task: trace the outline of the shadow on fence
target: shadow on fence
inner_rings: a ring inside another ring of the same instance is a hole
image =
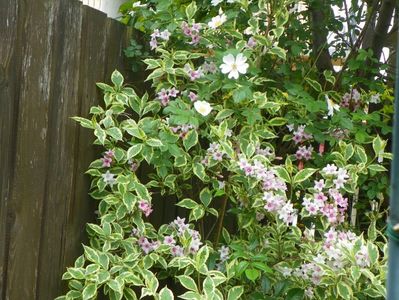
[[[69,117],[76,115],[87,116],[90,107],[100,98],[95,85],[96,81],[108,81],[113,70],[118,67],[124,73],[122,52],[127,40],[126,28],[116,21],[107,18],[105,14],[85,6],[76,0],[63,1],[43,0],[28,1],[16,0],[0,0],[0,126],[0,299],[19,300],[43,300],[52,299],[61,294],[63,285],[61,278],[66,266],[70,265],[82,252],[81,243],[86,239],[85,223],[93,219],[97,202],[88,199],[89,178],[83,174],[94,157],[92,132],[78,127]]]

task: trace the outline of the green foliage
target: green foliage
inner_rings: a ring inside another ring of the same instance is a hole
[[[142,94],[129,87],[117,70],[111,76],[112,86],[102,83],[97,84],[104,94],[104,106],[91,108],[92,119],[73,118],[84,127],[93,130],[97,144],[104,148],[103,156],[92,163],[87,172],[92,178],[91,196],[99,202],[97,224],[88,224],[90,244],[84,246],[84,253],[62,277],[69,283],[69,292],[58,299],[95,299],[101,292],[111,299],[136,299],[147,297],[158,299],[326,299],[366,299],[370,297],[383,299],[386,270],[386,241],[377,222],[385,215],[380,209],[386,193],[387,163],[392,155],[386,152],[390,118],[382,111],[366,112],[377,91],[358,91],[345,86],[340,90],[334,90],[335,74],[326,70],[319,78],[311,64],[299,60],[308,48],[305,40],[287,40],[290,33],[301,31],[300,26],[288,12],[289,2],[273,2],[273,12],[268,1],[221,3],[219,8],[202,2],[150,1],[140,6],[130,1],[121,7],[124,22],[143,32],[143,40],[150,41],[152,46],[133,44],[125,52],[132,59],[145,52],[152,53],[140,58],[147,69],[147,80],[153,88]],[[148,218],[158,207],[152,203],[155,197],[167,200],[166,209],[174,209],[172,202],[187,212],[171,223],[155,228]],[[356,209],[369,212],[357,216]],[[381,100],[389,101],[389,91]],[[264,23],[265,15],[271,19]]]

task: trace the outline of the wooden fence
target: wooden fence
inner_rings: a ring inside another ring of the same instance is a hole
[[[85,240],[85,223],[93,219],[96,203],[88,198],[89,178],[83,174],[94,157],[91,132],[80,128],[69,117],[76,115],[87,116],[90,106],[101,98],[94,84],[99,81],[109,81],[109,76],[115,68],[123,69],[123,49],[128,35],[125,28],[115,20],[108,19],[105,14],[83,5],[76,0],[0,0],[0,218],[0,300],[42,300],[53,299],[63,292],[62,272],[82,253],[81,243]]]

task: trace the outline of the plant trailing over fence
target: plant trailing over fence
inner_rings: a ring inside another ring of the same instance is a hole
[[[287,51],[278,45],[289,18],[285,3],[275,3],[273,16],[269,14],[270,4],[260,0],[253,3],[228,1],[223,10],[206,7],[199,11],[195,2],[183,6],[181,2],[160,1],[149,9],[138,4],[129,7],[137,17],[136,27],[149,34],[149,45],[154,56],[143,60],[150,72],[146,80],[152,82],[153,91],[140,95],[125,84],[123,76],[116,70],[112,75],[112,86],[102,83],[97,84],[104,93],[104,106],[91,107],[92,119],[74,117],[81,125],[94,131],[96,144],[104,146],[104,156],[94,161],[87,172],[93,178],[91,196],[99,201],[99,224],[88,224],[90,244],[63,277],[68,283],[70,291],[57,299],[95,299],[101,292],[111,299],[135,299],[146,297],[163,300],[170,299],[352,299],[385,298],[385,239],[376,225],[382,215],[379,202],[375,201],[370,212],[367,234],[350,225],[356,217],[354,211],[361,187],[385,176],[384,161],[392,156],[384,151],[387,142],[373,132],[387,129],[379,111],[368,114],[363,110],[379,97],[375,92],[359,92],[355,89],[343,92],[328,89],[336,80],[332,72],[324,72],[325,84],[321,85],[311,72],[296,80],[286,79],[277,70],[286,64]],[[147,219],[156,208],[152,202],[154,196],[170,195],[178,199],[177,206],[187,209],[187,214],[156,228]],[[273,20],[266,24],[261,21],[266,15]],[[145,170],[147,176],[139,177],[140,170]],[[222,1],[211,1],[216,7]],[[374,200],[378,190],[369,200]]]

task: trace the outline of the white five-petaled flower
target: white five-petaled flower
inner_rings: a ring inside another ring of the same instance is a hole
[[[197,101],[194,103],[194,107],[198,113],[204,116],[206,116],[212,111],[212,107],[211,106],[208,102],[204,101]]]
[[[227,16],[223,13],[217,16],[213,17],[209,23],[208,21],[208,26],[213,29],[215,29],[222,25],[227,20]]]
[[[228,72],[228,78],[232,79],[230,78],[238,79],[239,75],[239,73],[244,74],[247,72],[247,68],[249,67],[248,63],[246,63],[247,58],[241,53],[240,53],[235,57],[231,54],[229,54],[223,57],[223,61],[224,63],[220,66],[221,70],[222,73],[227,74]]]
[[[334,112],[334,110],[339,111],[340,107],[339,105],[335,103],[330,99],[329,98],[326,94],[325,97],[327,104],[328,113],[327,115],[329,116],[333,116]]]
[[[105,183],[111,186],[112,186],[116,183],[116,179],[114,178],[115,174],[112,174],[108,169],[107,172],[104,174],[102,174],[103,179]]]

